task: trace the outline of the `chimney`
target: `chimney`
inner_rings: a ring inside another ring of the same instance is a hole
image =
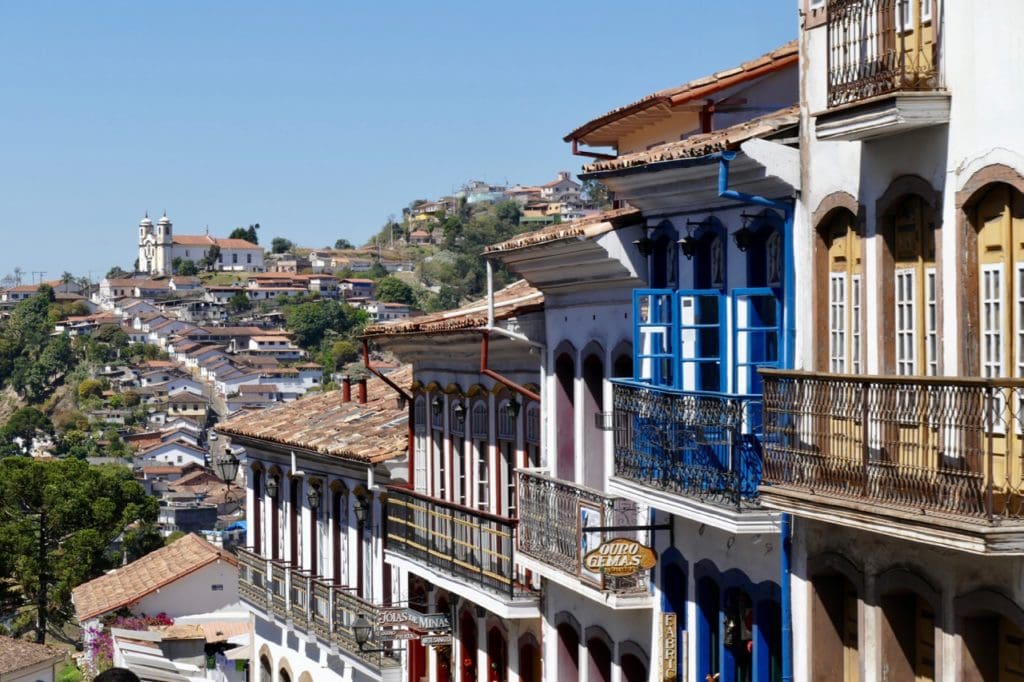
[[[367,378],[362,378],[357,381],[358,387],[358,402],[361,404],[367,404]]]
[[[342,402],[347,403],[351,401],[351,382],[350,377],[346,375],[342,377]]]

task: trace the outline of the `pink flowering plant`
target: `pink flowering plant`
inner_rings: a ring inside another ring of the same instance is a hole
[[[86,628],[83,638],[85,643],[87,674],[95,675],[110,667],[113,661],[113,642],[111,632],[111,628],[140,631],[156,626],[169,626],[174,624],[174,620],[162,612],[153,616],[142,615],[138,616],[128,613],[115,614],[105,617],[100,625],[93,626]]]

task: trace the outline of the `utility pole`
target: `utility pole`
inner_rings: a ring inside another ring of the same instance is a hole
[[[32,271],[33,280],[33,284],[37,283],[36,279],[36,275],[39,275],[38,283],[42,282],[47,271]]]

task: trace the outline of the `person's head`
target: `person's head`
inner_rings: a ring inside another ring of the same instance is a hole
[[[107,670],[94,678],[94,682],[140,682],[140,678],[136,674],[129,670],[122,668],[115,667]]]

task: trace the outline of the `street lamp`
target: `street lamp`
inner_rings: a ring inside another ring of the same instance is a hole
[[[266,491],[270,498],[276,499],[279,489],[279,482],[276,476],[272,476],[268,478],[266,485]]]
[[[513,419],[517,418],[523,404],[513,398],[506,404],[506,410],[508,415]]]
[[[367,649],[366,646],[372,632],[373,626],[363,614],[359,614],[357,618],[351,626],[356,642],[361,653],[395,653],[401,649],[383,648]]]
[[[226,505],[231,499],[231,486],[237,475],[240,463],[237,457],[227,449],[222,453],[214,458],[214,468],[216,473],[221,479],[225,481],[227,488],[224,501]]]
[[[443,407],[443,401],[440,396],[436,396],[431,403],[432,412],[434,416],[439,416]]]
[[[310,509],[315,512],[318,509],[320,501],[320,491],[317,485],[310,485],[307,492],[307,499]]]

